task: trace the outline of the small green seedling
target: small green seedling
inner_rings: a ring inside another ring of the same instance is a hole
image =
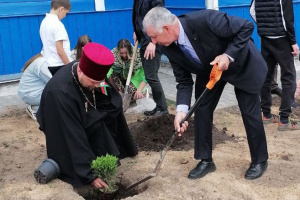
[[[98,177],[104,181],[108,186],[108,188],[102,188],[99,190],[105,193],[109,193],[117,190],[118,188],[116,184],[117,163],[117,157],[106,154],[106,156],[97,157],[96,159],[92,161],[91,167],[93,171],[95,176]]]

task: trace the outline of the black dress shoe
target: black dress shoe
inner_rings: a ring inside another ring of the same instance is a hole
[[[163,110],[158,110],[151,116],[159,116],[168,114],[168,111],[166,110],[161,111]]]
[[[144,115],[149,116],[159,116],[163,115],[168,114],[168,111],[166,110],[161,110],[157,108],[153,109],[155,110],[150,111],[146,111],[145,110]]]
[[[202,162],[199,162],[195,168],[191,170],[188,176],[189,179],[195,179],[204,177],[205,175],[216,170],[216,167],[213,161],[209,162],[205,161],[200,161]]]
[[[251,164],[249,168],[246,172],[245,175],[245,179],[251,180],[256,179],[263,175],[264,171],[267,169],[268,165],[268,161],[264,161],[264,162],[257,164]]]
[[[275,94],[279,96],[280,98],[282,95],[282,89],[278,87],[276,88],[272,90],[271,89],[271,94]]]
[[[152,116],[156,113],[157,109],[156,106],[153,110],[149,111],[146,111],[145,110],[144,115],[148,116]]]

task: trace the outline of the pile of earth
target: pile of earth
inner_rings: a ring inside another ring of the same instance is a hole
[[[175,115],[169,114],[167,115],[158,116],[156,117],[146,118],[143,120],[140,119],[136,122],[129,124],[129,128],[132,134],[134,140],[140,152],[141,151],[160,151],[164,148],[168,141],[174,133],[174,127],[173,123]],[[177,137],[169,149],[179,151],[185,150],[186,151],[194,148],[194,119],[193,117],[188,120],[189,127],[186,132],[181,137]],[[234,135],[228,136],[228,134],[225,134],[227,129],[225,126],[222,130],[218,130],[213,124],[212,136],[213,134],[213,144],[214,146],[225,141],[234,141]]]

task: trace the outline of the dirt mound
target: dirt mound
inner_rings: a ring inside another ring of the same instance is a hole
[[[167,114],[169,115],[165,115],[156,117],[146,118],[142,121],[143,120],[138,120],[138,122],[133,123],[128,126],[131,131],[132,135],[135,142],[138,147],[139,151],[155,151],[157,152],[162,150],[167,143],[169,139],[170,139],[174,132],[174,127],[173,123],[175,115]],[[186,151],[194,148],[194,118],[188,119],[189,125],[187,130],[182,137],[177,137],[171,146],[171,150],[179,151],[184,150]],[[214,145],[220,143],[224,143],[224,141],[235,141],[233,137],[226,134],[226,129],[222,130],[218,130],[214,125],[213,128],[213,139]]]

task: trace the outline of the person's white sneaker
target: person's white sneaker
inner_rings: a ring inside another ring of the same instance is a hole
[[[36,112],[32,110],[31,106],[29,106],[26,108],[26,112],[33,120],[37,121],[36,116]]]

